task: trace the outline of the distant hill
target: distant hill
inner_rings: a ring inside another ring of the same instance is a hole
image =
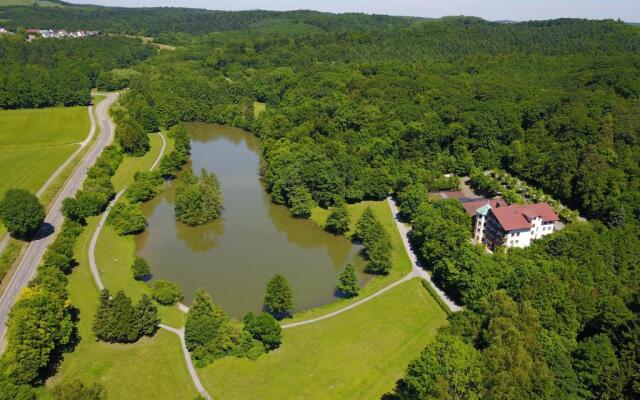
[[[66,3],[56,0],[0,0],[0,7],[13,6],[28,6],[49,7],[64,7]]]
[[[358,13],[342,14],[332,14],[306,10],[288,11],[284,12],[256,10],[236,12],[164,7],[160,8],[140,8],[106,7],[90,5],[76,5],[54,0],[0,0],[0,11],[5,25],[10,28],[29,27],[60,29],[80,29],[97,30],[109,33],[123,33],[156,37],[161,33],[177,33],[200,34],[220,31],[243,30],[257,28],[267,31],[290,33],[345,30],[364,30],[383,27],[408,26],[421,18],[401,17]]]

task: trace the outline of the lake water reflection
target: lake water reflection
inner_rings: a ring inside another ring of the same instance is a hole
[[[185,303],[189,304],[196,289],[203,286],[217,303],[233,316],[240,317],[249,311],[260,311],[266,283],[276,272],[283,274],[289,281],[294,291],[294,300],[298,311],[327,303],[334,299],[334,288],[339,273],[349,261],[361,271],[365,262],[359,255],[359,248],[343,237],[326,233],[310,221],[292,218],[288,210],[271,202],[259,179],[258,140],[243,130],[212,124],[188,124],[192,137],[192,165],[197,173],[203,168],[216,174],[221,184],[225,207],[221,218],[211,223],[197,227],[189,227],[175,221],[173,211],[174,184],[169,183],[167,189],[160,196],[144,205],[143,210],[149,221],[148,230],[137,237],[138,254],[146,258],[152,266],[152,276],[177,282],[184,288]],[[361,283],[368,279],[368,275],[359,272]]]

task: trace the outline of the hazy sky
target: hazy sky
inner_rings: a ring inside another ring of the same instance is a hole
[[[73,3],[88,3],[106,5],[138,7],[163,6],[174,6],[228,10],[264,9],[269,10],[309,9],[333,12],[361,12],[383,14],[431,17],[439,17],[447,15],[470,15],[482,17],[489,20],[500,20],[504,19],[519,20],[544,19],[566,17],[601,19],[606,18],[622,19],[626,21],[640,21],[640,0],[438,0],[314,0],[277,0],[271,1],[259,0],[125,0],[69,0]]]

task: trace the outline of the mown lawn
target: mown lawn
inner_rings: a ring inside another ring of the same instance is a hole
[[[53,146],[80,142],[85,139],[89,131],[90,125],[87,108],[83,106],[76,107],[58,107],[34,109],[0,110],[0,126],[2,130],[0,137],[0,147],[37,146]]]
[[[108,344],[96,341],[91,328],[92,321],[98,302],[99,293],[90,271],[88,260],[89,244],[100,217],[92,217],[76,245],[76,258],[79,264],[69,277],[69,290],[71,303],[79,310],[78,328],[80,341],[73,352],[66,354],[57,374],[46,383],[49,388],[61,382],[76,379],[89,383],[98,382],[104,385],[110,399],[194,399],[197,394],[186,368],[178,337],[172,333],[160,330],[153,338],[144,338],[134,344]],[[120,237],[107,225],[101,233],[96,250],[96,259],[104,284],[113,292],[123,290],[136,301],[144,293],[150,291],[145,284],[133,280],[130,267],[134,252],[133,237]],[[158,135],[152,135],[152,150],[142,158],[126,158],[117,175],[122,182],[126,182],[125,172],[132,174],[138,169],[148,169],[160,150],[160,141]],[[160,307],[162,322],[179,327],[184,324],[184,315],[174,307]]]
[[[262,356],[256,361],[234,358],[224,358],[198,371],[205,387],[214,398],[227,400],[240,399],[378,399],[393,388],[396,381],[401,377],[409,362],[434,338],[438,328],[446,324],[446,316],[418,280],[414,279],[399,286],[361,306],[329,319],[313,324],[284,330],[282,346],[275,351]]]

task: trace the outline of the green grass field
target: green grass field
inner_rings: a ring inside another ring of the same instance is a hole
[[[317,323],[285,330],[281,347],[275,351],[262,356],[256,361],[233,358],[222,359],[198,371],[205,387],[214,398],[228,400],[258,398],[263,399],[377,399],[392,389],[397,379],[401,377],[409,362],[434,338],[438,328],[446,324],[446,316],[417,279],[405,283],[362,305],[337,316]]]
[[[38,191],[51,175],[78,147],[77,143],[83,141],[89,132],[90,124],[86,107],[56,107],[40,109],[0,110],[0,198],[8,190],[14,188],[26,189],[34,193]],[[0,236],[4,235],[6,229],[0,225]]]
[[[87,108],[82,106],[76,107],[57,107],[38,109],[0,110],[0,126],[2,130],[0,137],[0,144],[1,148],[24,146],[54,146],[80,142],[85,139],[90,127]]]
[[[256,119],[260,114],[266,110],[266,103],[258,102],[254,102],[253,105],[253,114]]]

